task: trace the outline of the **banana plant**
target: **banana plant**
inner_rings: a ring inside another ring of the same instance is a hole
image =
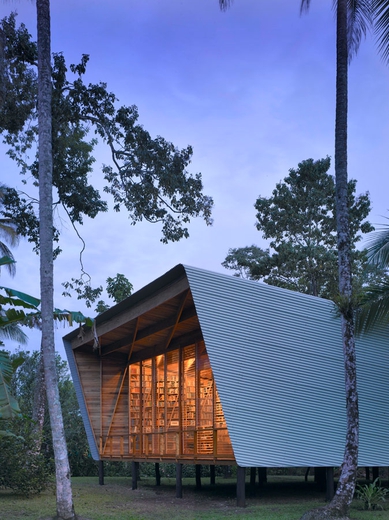
[[[11,393],[11,379],[16,369],[24,362],[23,355],[11,360],[7,351],[0,350],[0,437],[10,436],[14,436],[14,434],[8,430],[2,428],[3,422],[21,414],[17,400]]]
[[[8,287],[0,286],[0,346],[2,343],[1,339],[11,339],[23,344],[27,343],[27,337],[19,326],[40,327],[41,318],[40,307],[40,300],[32,296]],[[10,386],[12,377],[14,373],[24,360],[22,355],[11,361],[8,352],[0,349],[0,438],[6,436],[14,436],[11,432],[3,428],[4,422],[20,414],[19,406],[16,398],[12,395]],[[56,321],[67,321],[71,327],[74,323],[82,323],[92,326],[93,322],[90,318],[85,317],[82,313],[73,311],[59,309],[55,308],[53,311],[53,319]],[[4,256],[0,258],[0,266],[9,264],[15,262],[11,258]]]

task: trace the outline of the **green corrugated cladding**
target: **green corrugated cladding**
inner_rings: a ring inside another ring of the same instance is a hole
[[[260,283],[184,266],[188,278],[204,339],[222,404],[237,463],[244,467],[256,466],[279,467],[308,466],[338,466],[342,462],[345,442],[346,422],[343,359],[340,323],[332,302]],[[387,332],[381,330],[357,340],[358,386],[360,405],[360,466],[389,466],[389,345]]]

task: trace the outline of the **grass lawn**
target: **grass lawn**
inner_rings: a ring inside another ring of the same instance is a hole
[[[257,488],[251,493],[249,483],[246,487],[247,508],[236,508],[236,490],[234,481],[221,478],[217,479],[215,487],[208,485],[209,479],[203,478],[202,490],[195,490],[194,479],[183,479],[183,499],[175,498],[175,479],[162,479],[162,486],[156,487],[154,479],[142,478],[137,490],[131,490],[131,478],[115,477],[105,478],[105,486],[99,486],[97,477],[73,478],[73,491],[76,513],[87,520],[226,520],[236,518],[240,520],[298,520],[306,510],[323,505],[323,494],[316,491],[313,482],[304,483],[302,478],[282,477],[269,477],[269,482],[261,489]],[[16,495],[8,490],[0,490],[0,520],[45,520],[55,515],[55,498],[53,490],[29,499]],[[351,518],[356,520],[389,519],[389,504],[383,503],[385,510],[363,511],[361,502],[356,500],[352,505]]]

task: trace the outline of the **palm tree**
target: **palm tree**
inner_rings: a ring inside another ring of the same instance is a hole
[[[50,0],[37,0],[38,70],[38,121],[39,133],[38,137],[39,149],[39,199],[40,275],[42,330],[42,340],[41,344],[44,368],[47,398],[53,439],[53,444],[56,474],[56,497],[57,519],[71,520],[75,518],[70,477],[70,472],[57,379],[55,356],[53,315],[54,304],[53,259],[52,169],[52,151],[51,80],[51,53]]]
[[[335,170],[336,192],[337,234],[339,281],[339,292],[338,305],[341,316],[345,379],[347,426],[345,449],[337,491],[331,503],[324,510],[310,511],[303,516],[303,520],[313,520],[321,518],[346,518],[354,494],[358,459],[359,431],[359,417],[354,329],[354,311],[351,270],[351,249],[349,229],[349,217],[347,201],[347,137],[348,115],[348,66],[350,58],[357,52],[360,43],[368,28],[374,26],[380,50],[384,58],[388,61],[389,53],[389,0],[335,0],[336,15],[336,86],[335,141]],[[301,11],[309,10],[310,0],[301,0]],[[232,0],[218,0],[223,11],[230,5]]]
[[[377,325],[386,326],[389,324],[389,274],[378,283],[368,286],[362,295],[361,302],[356,314],[356,330],[358,334],[367,332]],[[389,224],[371,235],[368,240],[368,261],[388,271],[389,265]]]
[[[0,238],[3,240],[0,240],[0,257],[4,257],[8,258],[12,261],[1,265],[5,265],[10,275],[14,276],[16,271],[15,266],[15,260],[13,255],[6,243],[8,243],[11,247],[18,245],[19,238],[16,229],[16,225],[8,218],[0,218]],[[3,201],[6,194],[7,188],[5,185],[0,183],[0,206],[2,206]]]

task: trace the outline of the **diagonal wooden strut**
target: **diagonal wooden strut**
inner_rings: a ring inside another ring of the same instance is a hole
[[[120,385],[114,408],[112,413],[110,422],[106,438],[103,449],[103,454],[104,454],[107,444],[109,436],[112,426],[114,418],[118,404],[121,394],[125,379],[128,369],[128,364],[124,369],[122,373],[120,384]]]
[[[179,309],[176,316],[174,324],[171,331],[170,332],[165,345],[165,349],[169,349],[168,348],[174,336],[174,334],[180,321],[181,316],[183,312],[185,304],[189,294],[190,294],[190,290],[188,288],[188,290],[184,292],[183,296],[180,303]]]

